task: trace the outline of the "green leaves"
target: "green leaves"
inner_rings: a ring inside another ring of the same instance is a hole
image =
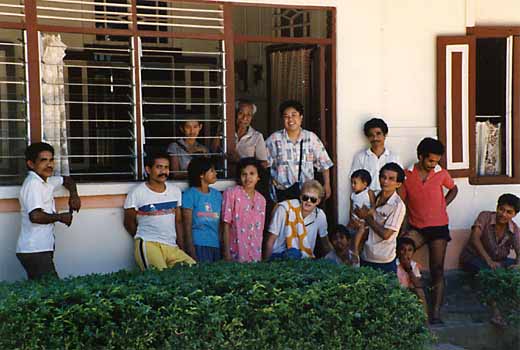
[[[478,286],[481,297],[482,303],[490,303],[491,301],[495,301],[503,316],[507,317],[508,321],[512,324],[517,326],[520,325],[520,271],[516,269],[498,269],[496,270],[482,270],[478,275]]]
[[[395,278],[367,269],[355,270],[320,261],[293,261],[289,262],[243,264],[223,263],[176,268],[164,271],[131,272],[123,271],[107,275],[93,275],[63,280],[49,280],[41,283],[29,282],[10,284],[0,284],[0,348],[36,349],[51,348],[79,349],[90,348],[117,349],[146,349],[155,348],[188,349],[419,349],[429,338],[421,308],[415,296],[399,287]]]

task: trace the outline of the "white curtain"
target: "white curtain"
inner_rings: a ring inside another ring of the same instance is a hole
[[[494,124],[488,121],[476,122],[477,150],[477,173],[481,176],[486,176],[501,175],[502,159],[501,154],[502,150],[501,123]]]
[[[61,40],[60,35],[44,34],[42,38],[42,49],[43,54],[42,61],[42,93],[43,109],[42,113],[43,135],[43,140],[47,142],[53,146],[55,150],[55,173],[62,175],[70,175],[68,154],[67,137],[67,129],[65,99],[64,74],[63,60],[65,56],[66,45]]]

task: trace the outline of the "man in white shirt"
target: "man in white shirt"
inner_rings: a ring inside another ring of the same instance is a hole
[[[47,275],[58,277],[53,261],[54,251],[54,222],[60,222],[70,227],[73,218],[72,211],[79,211],[81,204],[75,184],[71,177],[53,176],[54,168],[54,148],[47,143],[39,142],[29,145],[25,152],[25,160],[29,171],[20,191],[19,199],[21,210],[21,228],[16,250],[17,257],[26,271],[29,279],[39,279]],[[56,213],[53,191],[62,185],[70,192],[69,203],[69,212],[63,213]]]
[[[370,187],[370,189],[376,193],[381,190],[379,179],[379,171],[385,164],[393,162],[402,166],[398,155],[385,148],[386,135],[388,134],[388,127],[384,120],[377,118],[372,118],[364,124],[364,133],[370,143],[370,147],[367,149],[359,152],[355,155],[352,163],[350,175],[355,171],[359,169],[366,169],[370,173],[372,180]]]
[[[179,188],[171,184],[167,184],[169,173],[169,155],[165,153],[156,153],[149,156],[146,161],[145,170],[148,176],[147,181],[136,186],[129,192],[124,204],[124,225],[126,229],[135,239],[134,255],[137,263],[142,270],[153,267],[160,270],[171,267],[178,263],[195,264],[194,260],[182,250],[184,246],[181,209],[182,195]]]

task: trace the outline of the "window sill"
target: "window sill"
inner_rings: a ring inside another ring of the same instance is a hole
[[[518,184],[520,183],[520,179],[514,177],[502,176],[473,176],[469,177],[469,183],[472,185],[484,185],[505,184]]]
[[[137,184],[137,182],[126,182],[122,183],[114,182],[113,183],[107,182],[101,183],[81,183],[77,185],[79,196],[122,195],[126,195],[131,188]],[[18,198],[21,186],[0,186],[0,200],[7,199],[16,199]],[[221,191],[235,184],[235,180],[219,180],[213,187]],[[188,188],[188,184],[187,181],[169,181],[177,186],[182,190]],[[55,196],[58,197],[68,196],[67,191],[63,188],[61,188],[55,192]]]

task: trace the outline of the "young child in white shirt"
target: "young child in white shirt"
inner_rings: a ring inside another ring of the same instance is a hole
[[[349,226],[353,226],[354,221],[361,221],[354,213],[355,208],[361,208],[364,206],[368,208],[373,208],[375,205],[375,195],[373,191],[369,187],[372,181],[371,175],[367,170],[363,169],[358,169],[352,173],[351,178],[351,187],[352,191],[350,201],[350,222]]]
[[[355,267],[359,267],[360,263],[359,256],[352,252],[350,248],[352,241],[352,239],[355,233],[353,232],[343,225],[339,224],[329,235],[329,239],[334,249],[329,252],[324,258],[333,262],[337,264],[343,264]]]

